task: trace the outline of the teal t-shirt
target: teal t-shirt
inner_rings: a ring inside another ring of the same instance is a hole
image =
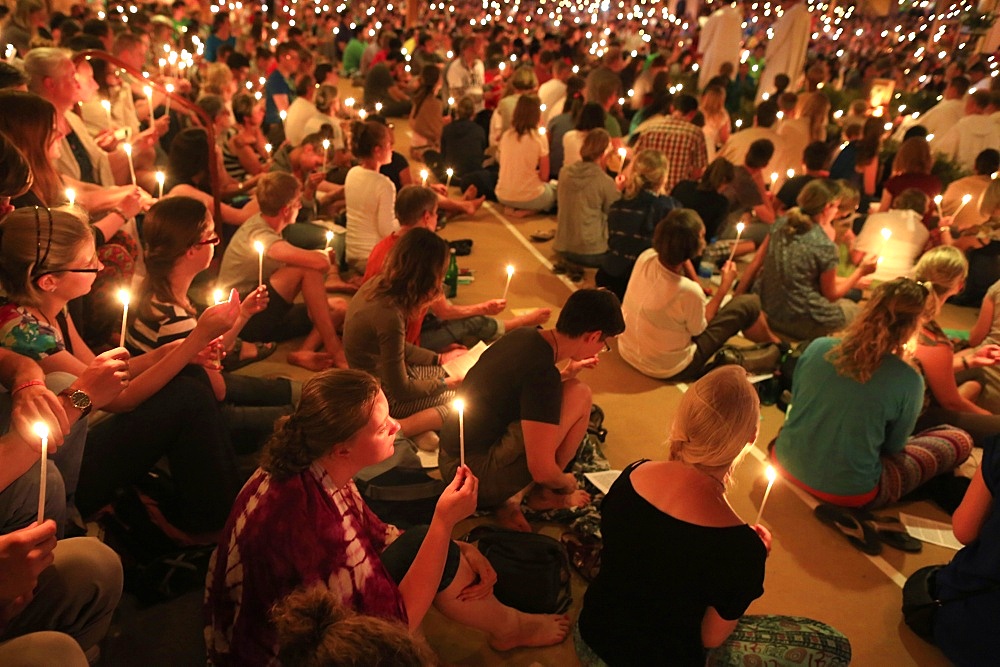
[[[366,47],[366,43],[356,38],[352,38],[345,49],[342,58],[342,69],[345,74],[350,74],[359,70],[362,56]]]
[[[911,434],[923,404],[924,381],[916,369],[894,355],[887,355],[868,382],[863,384],[839,374],[825,356],[840,340],[827,337],[814,340],[802,355],[795,369],[792,400],[787,412],[786,421],[777,439],[775,455],[783,468],[794,477],[815,490],[834,495],[852,496],[865,494],[875,488],[881,475],[880,455],[896,453],[902,450]]]

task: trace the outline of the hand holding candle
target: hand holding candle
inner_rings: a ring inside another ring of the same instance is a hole
[[[769,464],[766,469],[766,475],[768,482],[764,496],[756,518],[753,525],[755,525],[760,523],[764,509],[776,477],[776,471],[774,467]]]
[[[773,191],[775,187],[776,183],[778,179],[778,173],[776,172],[772,172],[770,180],[770,190]]]
[[[162,199],[163,195],[163,191],[165,182],[165,173],[162,171],[158,171],[155,173],[155,177],[158,187],[158,199]]]
[[[41,441],[41,465],[37,520],[39,525],[44,521],[47,475],[47,457],[49,429],[47,425],[43,422],[36,422],[33,426],[34,431]]]
[[[132,156],[132,147],[131,143],[123,143],[123,150],[127,156],[130,172],[132,185],[135,186],[137,181]]]
[[[119,347],[124,347],[127,327],[127,321],[130,298],[130,292],[126,289],[120,289],[117,296],[123,305],[123,312],[122,319],[119,342]]]
[[[264,244],[260,241],[255,241],[253,245],[259,257],[259,275],[258,286],[263,286],[263,271],[264,249]]]
[[[515,272],[515,267],[512,265],[507,265],[506,270],[507,278],[503,294],[502,299],[506,300],[511,280]]]
[[[736,224],[737,235],[730,253],[730,255],[727,261],[732,262],[734,258],[737,248],[739,244],[742,233],[745,227],[745,225],[742,221]]]
[[[460,466],[465,466],[465,449],[464,426],[464,409],[465,405],[463,399],[459,398],[454,401],[453,404],[454,408],[458,411],[459,419],[460,443]]]
[[[627,154],[627,149],[621,146],[617,151],[619,158],[619,162],[617,172],[619,174],[623,173],[625,165]]]
[[[329,139],[324,139],[322,142],[323,149],[322,172],[326,175],[327,160],[328,152],[331,144]]]
[[[422,182],[422,186],[426,187],[427,185],[427,180],[429,176],[429,173],[427,169],[421,169],[420,174]]]
[[[972,194],[963,195],[961,204],[953,215],[953,219],[956,218],[963,208],[970,202],[972,198]]]
[[[446,184],[446,191],[450,187],[450,183],[452,178],[454,174],[454,170],[450,167],[445,171],[447,177]]]

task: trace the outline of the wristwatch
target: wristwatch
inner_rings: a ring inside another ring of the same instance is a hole
[[[81,410],[82,416],[86,417],[91,411],[93,406],[90,396],[82,390],[78,389],[74,390],[68,388],[58,394],[61,396],[66,396],[74,408]]]

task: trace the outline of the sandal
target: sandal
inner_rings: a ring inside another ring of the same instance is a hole
[[[556,233],[552,230],[537,230],[528,237],[533,241],[538,242],[545,242],[553,239]]]
[[[856,548],[869,555],[879,555],[882,550],[882,545],[874,529],[866,524],[860,522],[849,509],[829,504],[819,504],[814,511],[815,516],[822,522],[836,529]]]
[[[908,534],[906,528],[898,518],[886,516],[877,516],[865,510],[854,510],[855,517],[874,531],[879,540],[890,547],[909,553],[920,553],[922,549],[922,543]]]
[[[561,541],[566,549],[570,562],[587,583],[593,582],[600,570],[601,556],[603,545],[601,540],[591,536],[583,537],[573,531],[567,531],[561,537]]]
[[[233,372],[256,362],[261,361],[272,355],[276,351],[277,343],[273,342],[252,342],[257,352],[254,357],[243,359],[239,359],[238,355],[226,356],[223,360],[222,365],[224,370],[228,372]],[[233,350],[242,349],[243,341],[238,337],[234,343]]]

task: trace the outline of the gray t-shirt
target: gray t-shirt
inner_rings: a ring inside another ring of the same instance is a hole
[[[264,247],[263,280],[266,283],[272,273],[283,266],[283,263],[267,257],[267,253],[272,244],[284,239],[257,213],[240,226],[230,241],[223,258],[218,282],[222,288],[227,290],[234,287],[244,296],[258,286],[259,256],[253,244],[259,240]]]

